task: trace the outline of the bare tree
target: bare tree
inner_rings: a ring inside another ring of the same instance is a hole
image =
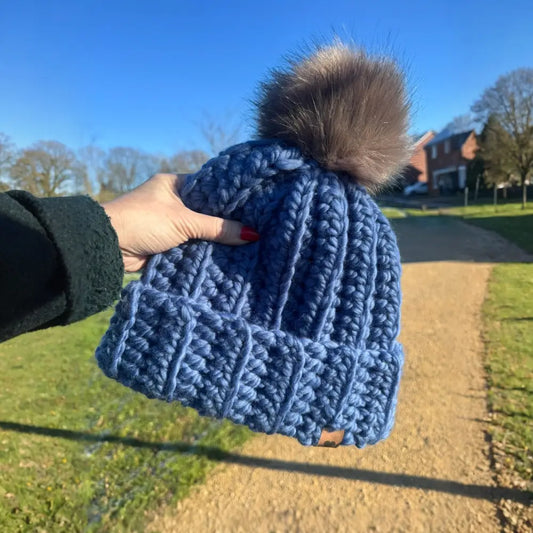
[[[100,178],[100,193],[108,197],[112,197],[130,190],[140,183],[149,178],[153,173],[157,171],[158,165],[157,158],[138,149],[127,147],[117,147],[110,149],[104,161],[103,172]]]
[[[14,144],[11,141],[10,137],[5,134],[0,132],[0,191],[9,189],[8,176],[8,172],[14,160],[15,148]]]
[[[158,170],[156,171],[163,173],[173,173],[172,166],[168,157],[161,155],[159,155],[158,160]]]
[[[173,156],[169,157],[161,155],[157,156],[158,164],[158,172],[168,173],[185,174],[196,172],[209,159],[209,155],[202,150],[183,150],[176,152]]]
[[[77,176],[77,180],[76,187],[78,191],[94,196],[99,185],[103,181],[105,173],[105,166],[106,152],[101,148],[93,144],[91,144],[78,149],[78,158],[80,162],[80,170]]]
[[[73,182],[75,173],[79,168],[79,164],[73,152],[62,143],[55,141],[39,141],[29,148],[22,150],[11,167],[10,174],[13,184],[38,196],[57,196],[64,192],[67,186]]]
[[[473,104],[472,109],[479,121],[484,123],[491,129],[492,146],[499,146],[498,150],[505,150],[513,168],[519,178],[522,189],[522,205],[524,209],[527,201],[527,179],[533,171],[533,68],[522,68],[500,77],[493,86],[485,90],[480,99]],[[490,144],[485,147],[487,155],[490,150]],[[494,118],[492,124],[488,123],[490,117]]]
[[[218,155],[219,153],[237,142],[241,134],[242,127],[240,123],[236,123],[231,113],[227,113],[223,121],[215,119],[212,115],[204,114],[203,120],[200,124],[200,130],[208,146],[212,156]]]
[[[183,150],[185,151],[180,151],[173,155],[167,162],[168,172],[179,173],[193,173],[200,169],[203,164],[209,159],[209,155],[205,152],[201,150]]]

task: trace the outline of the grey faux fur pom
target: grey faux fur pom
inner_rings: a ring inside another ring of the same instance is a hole
[[[341,44],[320,48],[307,58],[290,61],[287,69],[273,70],[271,78],[260,85],[260,96],[257,102],[258,114],[258,133],[261,138],[278,138],[294,144],[329,170],[346,172],[358,183],[375,193],[396,176],[409,160],[412,146],[408,135],[409,104],[401,71],[391,60],[371,58],[364,53]]]

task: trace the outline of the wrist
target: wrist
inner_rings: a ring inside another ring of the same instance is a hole
[[[125,233],[122,214],[122,210],[118,207],[114,201],[101,204],[101,206],[107,215],[113,229],[116,233],[120,252],[122,257],[123,265],[126,272],[137,272],[143,267],[146,261],[146,257],[143,257],[129,250],[126,241],[128,240]]]
[[[122,234],[120,218],[121,218],[117,209],[113,206],[113,202],[107,202],[100,205],[104,210],[110,222],[112,227],[116,234],[118,239],[119,245],[121,248],[122,240]]]

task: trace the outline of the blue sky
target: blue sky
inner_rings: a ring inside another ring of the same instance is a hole
[[[74,148],[93,142],[104,147],[132,146],[155,152],[170,154],[178,150],[205,146],[198,127],[206,113],[219,121],[250,123],[250,101],[257,83],[271,67],[278,66],[283,55],[312,39],[328,39],[335,33],[375,51],[390,51],[406,69],[414,103],[413,130],[440,129],[455,116],[467,113],[473,101],[500,75],[520,66],[533,66],[532,1],[444,1],[438,2],[281,0],[265,2],[241,1],[106,1],[0,0],[0,130],[10,135],[20,147],[41,139],[56,139]],[[251,135],[251,128],[242,130],[245,137]]]

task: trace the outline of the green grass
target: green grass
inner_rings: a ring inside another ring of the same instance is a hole
[[[145,512],[163,503],[173,501],[186,494],[191,485],[202,480],[214,463],[203,453],[194,454],[194,446],[228,450],[243,443],[250,433],[244,428],[199,417],[192,410],[173,404],[148,399],[105,377],[97,367],[93,352],[108,323],[110,312],[104,312],[75,325],[27,334],[0,345],[0,370],[3,386],[0,392],[0,531],[114,531],[142,531]],[[188,453],[180,453],[183,447],[188,448]]]
[[[384,207],[380,209],[386,217],[390,219],[401,218],[405,218],[407,215],[405,211],[405,210],[392,207]]]
[[[484,306],[484,324],[486,344],[486,366],[488,378],[488,398],[493,417],[491,421],[492,438],[504,448],[507,457],[506,466],[516,471],[526,480],[532,481],[533,459],[533,264],[502,264],[495,267],[492,273],[487,297]]]

